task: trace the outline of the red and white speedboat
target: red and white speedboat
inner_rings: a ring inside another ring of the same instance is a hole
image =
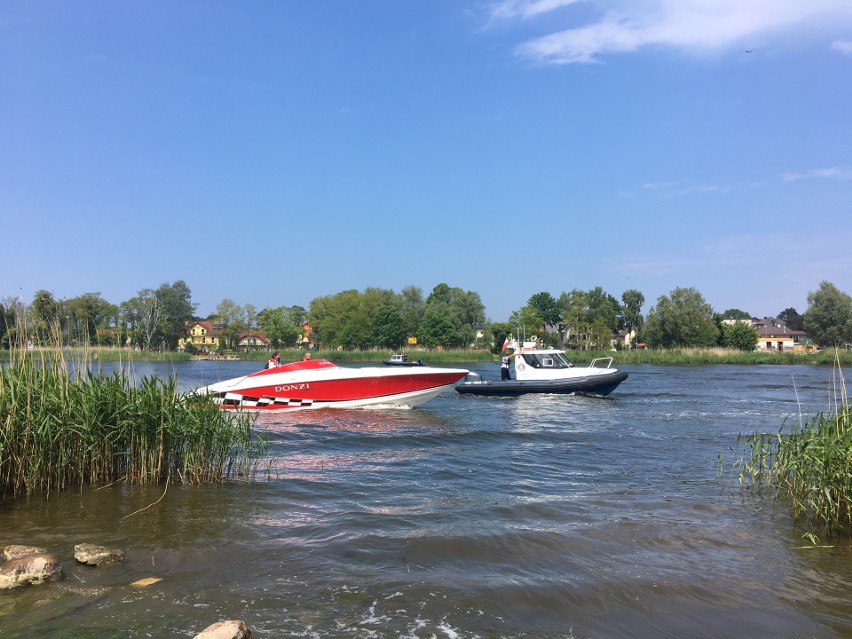
[[[346,408],[370,406],[416,406],[433,398],[468,374],[469,370],[421,366],[408,368],[386,367],[340,367],[330,361],[319,359],[292,363],[209,385],[198,390],[202,394],[213,395],[217,403],[227,409],[268,410],[319,408]]]

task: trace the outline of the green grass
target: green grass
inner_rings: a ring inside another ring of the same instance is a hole
[[[613,356],[615,364],[694,365],[728,364],[747,365],[833,365],[837,362],[843,366],[852,366],[852,351],[841,351],[837,354],[832,350],[826,350],[815,353],[789,353],[757,351],[749,352],[720,348],[682,348],[680,349],[647,349],[628,351],[568,351],[568,356],[574,363],[589,363],[594,357]]]
[[[593,358],[613,356],[615,364],[696,365],[728,364],[749,365],[833,365],[836,359],[843,366],[852,366],[852,351],[841,351],[836,355],[831,349],[813,353],[746,352],[721,348],[680,348],[676,349],[648,349],[629,351],[566,351],[570,360],[578,364],[589,363]],[[88,358],[101,361],[121,361],[125,360],[146,361],[183,362],[191,360],[189,353],[136,351],[127,349],[93,348],[89,349],[64,349],[65,358]],[[452,350],[407,350],[411,359],[423,359],[427,365],[449,366],[470,363],[499,361],[501,355],[478,349],[456,349]],[[312,352],[313,358],[322,358],[340,364],[380,363],[392,355],[394,351],[324,351]],[[264,362],[271,354],[265,351],[251,351],[234,355],[242,360]],[[298,361],[306,351],[295,349],[281,350],[283,362]],[[0,351],[0,362],[9,360],[9,351]]]
[[[458,350],[405,350],[411,360],[423,359],[426,365],[444,366],[475,362],[490,362],[500,357],[484,350],[460,349]],[[317,359],[326,359],[338,364],[379,364],[388,359],[397,351],[361,351],[333,350],[327,351],[312,351],[312,358]],[[281,350],[281,361],[286,363],[300,360],[306,351],[295,349]],[[241,353],[240,357],[249,361],[266,361],[270,356],[270,352],[260,351],[254,351],[246,353]]]
[[[814,353],[747,352],[721,348],[698,349],[694,348],[675,349],[647,349],[631,351],[592,351],[570,350],[566,354],[573,363],[586,364],[596,358],[613,356],[613,366],[627,364],[684,365],[737,364],[742,365],[779,365],[783,364],[814,365],[832,365],[837,361],[844,366],[852,366],[852,351],[842,351],[836,354],[828,350]],[[501,355],[482,350],[461,350],[423,351],[415,350],[407,351],[411,359],[423,359],[426,364],[442,366],[470,363],[499,361]],[[324,358],[339,364],[358,363],[379,363],[393,355],[392,351],[321,351],[313,353],[313,358]],[[294,349],[282,351],[282,361],[298,361],[304,352]],[[269,353],[257,352],[243,355],[247,359],[263,361],[269,357]]]
[[[143,484],[176,481],[187,483],[210,482],[249,473],[264,450],[264,443],[253,436],[249,416],[221,411],[210,398],[179,393],[174,377],[164,380],[147,377],[135,384],[124,371],[95,375],[83,361],[69,367],[62,351],[14,351],[11,363],[0,368],[0,500],[22,493],[48,492],[73,486],[96,485],[122,480]]]
[[[63,347],[62,351],[64,359],[69,360],[124,361],[183,362],[190,361],[191,357],[189,353],[168,351],[156,352],[128,349],[124,349],[105,347],[93,347],[77,348]],[[0,362],[10,362],[14,357],[15,350],[0,350]],[[41,347],[31,350],[35,354],[44,353],[50,355],[56,352],[56,347]]]

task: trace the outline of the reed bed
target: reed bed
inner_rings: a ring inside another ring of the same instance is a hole
[[[250,417],[223,411],[207,397],[179,393],[174,376],[166,380],[147,377],[135,384],[123,370],[108,375],[92,373],[88,366],[69,366],[60,350],[49,353],[20,353],[6,366],[0,367],[0,499],[17,494],[59,490],[75,485],[97,485],[123,480],[144,485],[172,480],[187,483],[211,482],[249,473],[264,451],[264,443],[252,436]]]
[[[852,534],[852,427],[852,409],[849,405],[842,373],[838,365],[835,376],[833,404],[827,413],[819,413],[805,422],[794,423],[788,433],[761,433],[738,437],[737,448],[743,452],[732,466],[741,487],[756,496],[767,495],[788,502],[796,521],[805,521],[830,535],[842,533]],[[813,533],[805,533],[812,541],[818,538]],[[720,455],[720,465],[724,464]]]
[[[454,349],[452,350],[405,350],[411,360],[423,359],[426,365],[442,366],[476,362],[489,362],[498,357],[486,350],[476,349]],[[363,351],[331,350],[327,351],[322,350],[311,353],[314,359],[325,359],[340,364],[380,364],[398,351],[375,350]],[[281,350],[281,362],[292,362],[300,360],[306,351],[295,349]],[[266,351],[251,351],[242,355],[247,361],[266,361],[271,354]]]
[[[814,353],[762,351],[747,352],[717,347],[707,348],[651,349],[611,351],[568,351],[569,358],[576,363],[586,363],[595,357],[612,356],[617,364],[689,365],[735,364],[740,365],[823,365],[830,366],[837,363],[843,366],[852,366],[852,351],[841,351],[825,350]]]
[[[174,363],[190,361],[191,357],[190,353],[171,351],[150,351],[92,346],[85,347],[62,347],[63,357],[68,360],[85,361],[89,360],[108,361],[125,361],[129,360]],[[32,348],[31,353],[37,355],[42,353],[52,357],[56,350],[54,346]],[[9,362],[15,358],[15,348],[9,351],[0,350],[0,362]]]
[[[744,352],[739,350],[718,347],[710,348],[646,349],[629,351],[593,350],[567,350],[567,356],[573,363],[586,364],[596,358],[613,356],[615,365],[636,365],[641,364],[664,365],[820,365],[832,366],[836,362],[843,366],[852,366],[852,351],[836,352],[829,350],[812,353],[799,353],[764,351]],[[448,366],[474,363],[499,361],[501,355],[480,349],[455,349],[437,351],[407,351],[411,359],[423,359],[427,365]],[[323,358],[341,364],[380,363],[392,355],[391,351],[320,351],[312,354],[314,358]],[[281,352],[283,362],[297,361],[305,352],[292,349]],[[246,359],[264,361],[269,357],[268,353],[259,351],[245,355]]]

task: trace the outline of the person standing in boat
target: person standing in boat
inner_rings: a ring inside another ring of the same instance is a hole
[[[275,351],[267,362],[266,367],[267,369],[274,368],[280,366],[280,351]]]
[[[507,381],[511,380],[510,369],[510,360],[516,355],[512,352],[513,353],[506,351],[502,358],[501,365],[501,381]]]
[[[306,352],[302,357],[302,361],[310,361],[312,357],[311,353],[310,352]]]

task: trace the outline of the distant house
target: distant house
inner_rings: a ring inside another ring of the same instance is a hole
[[[237,344],[237,351],[244,351],[257,350],[268,351],[270,348],[270,342],[266,335],[262,333],[248,332],[240,335]]]
[[[625,329],[627,328],[619,330],[617,339],[613,345],[615,347],[617,342],[620,346],[620,348],[627,349],[631,348],[637,336],[635,329]]]
[[[196,321],[187,325],[184,336],[178,339],[178,350],[183,351],[189,345],[200,351],[207,351],[219,348],[222,335],[222,330],[221,325],[206,321]]]
[[[806,350],[806,340],[807,336],[806,332],[789,329],[783,319],[766,317],[762,319],[752,318],[751,322],[757,331],[758,335],[757,349],[766,351],[793,352],[798,352]]]

